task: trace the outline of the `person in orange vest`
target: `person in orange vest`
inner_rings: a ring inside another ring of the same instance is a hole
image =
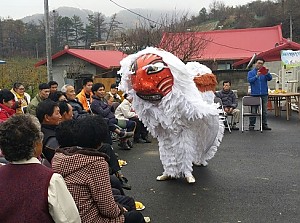
[[[83,87],[79,94],[76,95],[76,97],[78,100],[83,106],[84,110],[87,110],[85,111],[90,112],[90,106],[93,94],[91,90],[93,85],[93,79],[91,78],[84,78],[83,81]]]

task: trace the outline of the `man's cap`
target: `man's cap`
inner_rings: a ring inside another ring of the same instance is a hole
[[[50,86],[46,83],[42,83],[40,84],[39,85],[39,90],[48,89],[50,89]]]

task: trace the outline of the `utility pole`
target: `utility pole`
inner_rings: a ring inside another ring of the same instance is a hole
[[[291,11],[289,15],[290,17],[290,21],[289,19],[290,25],[290,41],[292,41],[293,36],[292,31],[293,33],[292,28],[293,30],[292,23],[292,16]]]
[[[46,45],[47,63],[47,73],[48,81],[53,80],[52,69],[52,62],[51,43],[50,28],[49,15],[48,0],[44,0],[44,13],[45,25],[46,41]]]

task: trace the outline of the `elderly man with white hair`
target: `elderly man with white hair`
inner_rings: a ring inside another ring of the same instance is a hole
[[[65,95],[69,104],[72,106],[73,110],[73,118],[76,119],[85,117],[89,114],[88,112],[84,110],[83,106],[78,100],[76,97],[75,89],[74,86],[73,86],[69,84],[65,84],[61,89],[61,90]]]

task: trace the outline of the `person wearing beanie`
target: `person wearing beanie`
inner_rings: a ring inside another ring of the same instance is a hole
[[[7,89],[3,89],[1,90],[0,91],[0,123],[4,122],[5,121],[10,117],[15,114],[15,110],[12,108],[14,105],[15,104],[14,97],[13,93],[11,92]]]
[[[50,86],[46,83],[41,83],[39,86],[39,91],[37,95],[32,99],[28,106],[27,112],[32,115],[36,116],[36,109],[38,105],[41,101],[45,100],[49,97],[50,91]]]
[[[118,87],[116,83],[112,83],[114,84],[111,84],[110,91],[107,93],[110,94],[113,98],[113,102],[116,102],[121,103],[122,101],[122,100],[119,94],[118,93]]]

